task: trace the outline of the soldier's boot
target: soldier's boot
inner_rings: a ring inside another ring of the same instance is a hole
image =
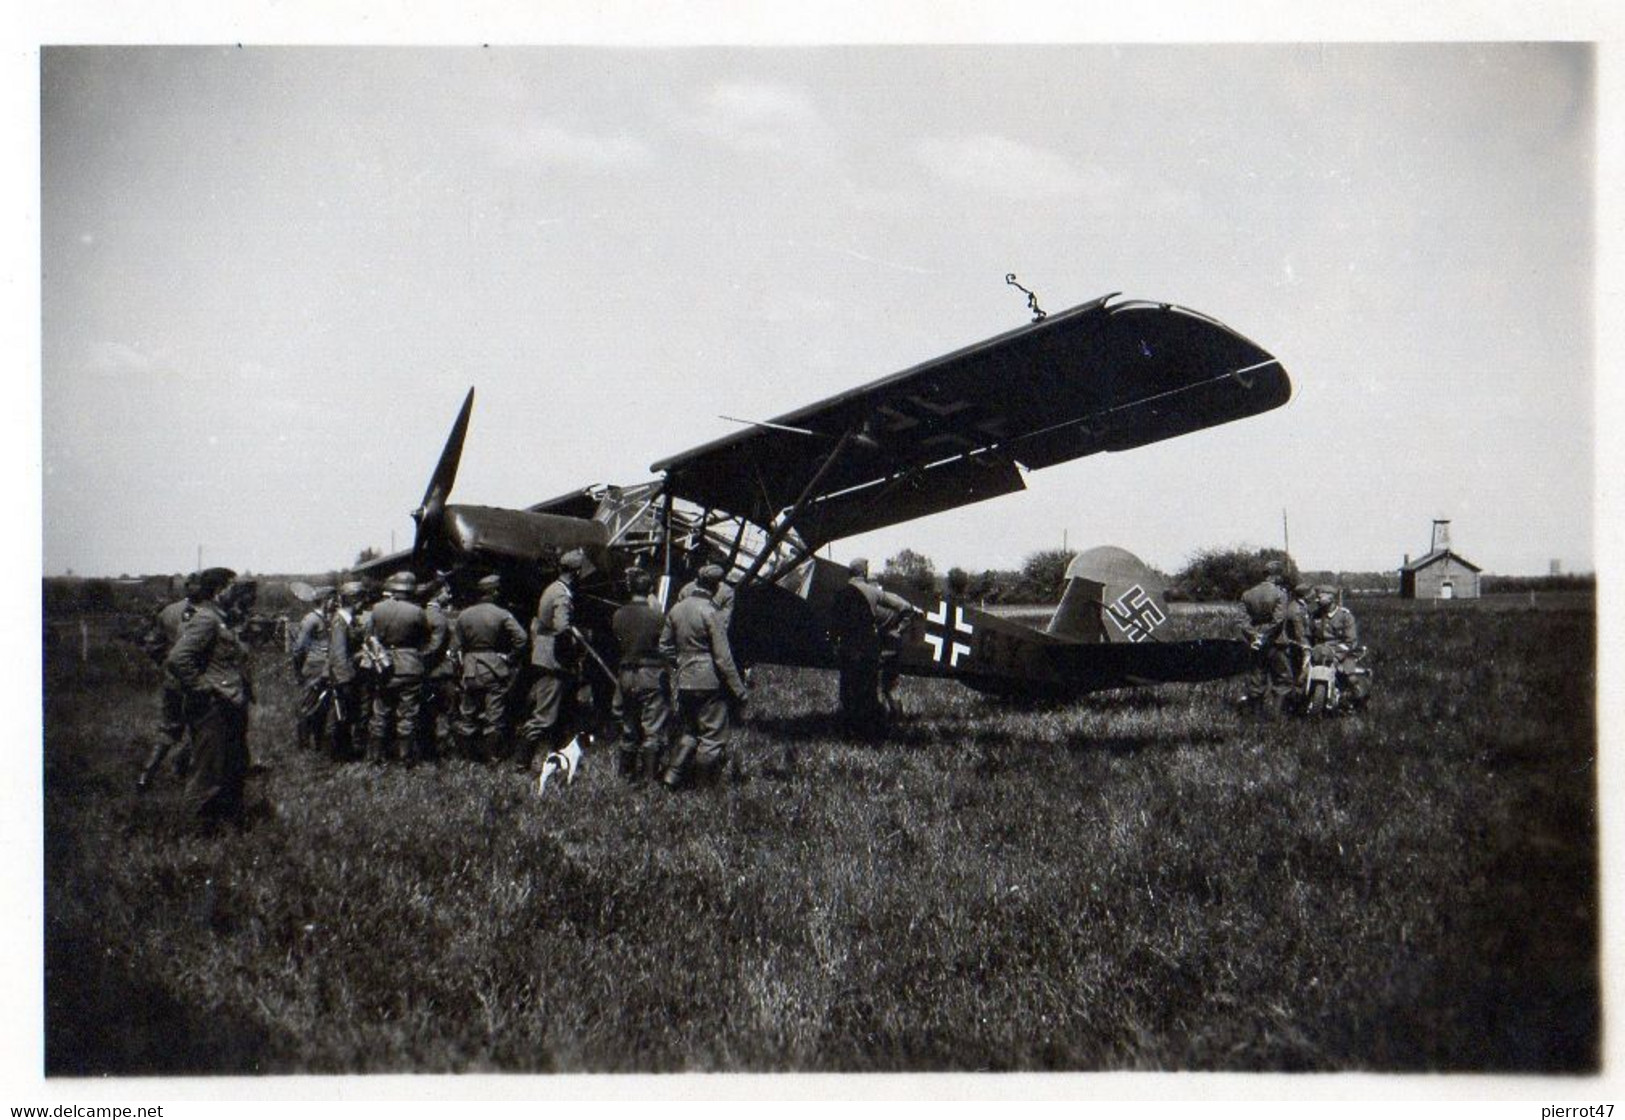
[[[639,753],[637,764],[639,771],[637,781],[639,785],[647,781],[658,781],[662,772],[660,764],[660,752],[658,747],[652,746],[645,746]]]
[[[478,743],[473,735],[462,731],[454,731],[452,738],[453,750],[457,756],[466,759],[473,759],[477,758]]]
[[[684,735],[679,740],[670,757],[666,770],[661,779],[667,788],[674,791],[681,788],[686,778],[692,760],[697,748],[697,742],[692,736]]]
[[[137,779],[136,788],[138,792],[145,792],[150,786],[152,781],[169,751],[171,746],[168,742],[161,740],[150,750]]]
[[[643,754],[636,745],[623,744],[618,748],[618,772],[622,778],[633,784],[641,781],[644,776],[643,765],[644,761]]]
[[[695,768],[694,783],[696,788],[711,789],[719,785],[726,768],[727,756],[721,753],[698,759]]]
[[[492,730],[485,733],[482,741],[483,745],[479,748],[480,760],[488,764],[499,764],[507,758],[508,748],[505,734],[499,730]]]
[[[532,764],[539,747],[539,740],[533,737],[521,736],[514,744],[511,761],[513,772],[528,774],[531,770]]]
[[[388,759],[388,745],[385,735],[369,735],[366,751],[366,758],[368,762],[381,765]]]

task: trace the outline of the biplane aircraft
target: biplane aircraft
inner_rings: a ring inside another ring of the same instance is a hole
[[[866,616],[850,611],[848,570],[815,553],[832,541],[1023,490],[1023,473],[1101,452],[1119,452],[1266,412],[1288,401],[1292,384],[1276,357],[1212,318],[1168,303],[1116,300],[1116,292],[764,422],[652,464],[657,478],[634,486],[589,486],[520,510],[448,503],[475,396],[470,388],[418,510],[413,548],[362,566],[369,577],[408,566],[421,575],[450,570],[454,583],[499,570],[517,608],[532,603],[564,550],[581,549],[588,559],[577,604],[605,614],[620,600],[626,568],[640,565],[656,577],[663,599],[704,562],[721,563],[736,594],[729,636],[743,662],[837,668],[837,647],[876,638],[851,632]],[[1062,603],[1042,631],[947,598],[924,603],[904,639],[898,667],[906,674],[954,678],[982,691],[1029,696],[1071,695],[1134,684],[1212,679],[1237,673],[1248,663],[1242,643],[1222,640],[1168,641],[1161,633],[1168,614],[1158,577],[1129,553],[1110,548],[1087,551],[1072,562]]]

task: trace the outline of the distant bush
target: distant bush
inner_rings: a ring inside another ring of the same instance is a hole
[[[896,591],[910,591],[929,596],[938,594],[938,577],[931,559],[911,549],[905,548],[887,560],[880,576],[880,582],[889,589]]]
[[[1173,578],[1173,598],[1197,602],[1233,600],[1265,577],[1267,564],[1272,560],[1283,562],[1288,583],[1295,583],[1300,578],[1297,566],[1284,551],[1272,548],[1256,549],[1232,547],[1205,549],[1197,552]]]
[[[1054,603],[1059,601],[1065,581],[1065,572],[1077,552],[1064,549],[1049,549],[1032,553],[1024,560],[1017,590],[1021,602],[1040,603]]]
[[[90,613],[99,613],[113,610],[116,604],[112,582],[105,579],[86,579],[79,588],[79,606],[81,610]]]
[[[1579,591],[1594,590],[1596,583],[1594,574],[1578,574],[1535,576],[1500,576],[1487,574],[1481,577],[1481,594],[1514,593],[1532,591]]]

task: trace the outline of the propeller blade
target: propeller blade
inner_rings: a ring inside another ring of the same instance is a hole
[[[413,552],[414,558],[421,558],[438,538],[448,496],[454,483],[468,427],[474,396],[474,388],[470,387],[438,461],[419,508],[412,515],[417,524]]]

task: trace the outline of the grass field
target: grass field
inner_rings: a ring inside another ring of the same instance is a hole
[[[741,779],[716,791],[679,796],[623,787],[601,751],[566,797],[537,800],[522,778],[461,763],[411,771],[332,763],[291,749],[293,688],[279,657],[266,656],[251,733],[257,818],[246,831],[203,840],[180,829],[173,781],[138,800],[133,735],[152,722],[157,676],[136,651],[96,642],[86,663],[75,644],[48,648],[45,669],[45,1032],[49,1075],[230,1072],[1122,1070],[1589,1071],[1600,1061],[1593,610],[1584,599],[1418,609],[1386,599],[1355,603],[1378,677],[1373,709],[1341,722],[1258,724],[1232,714],[1233,683],[1106,695],[1047,709],[1001,706],[942,682],[905,682],[912,719],[888,746],[843,742],[833,726],[834,678],[761,666],[755,715],[736,743]]]

